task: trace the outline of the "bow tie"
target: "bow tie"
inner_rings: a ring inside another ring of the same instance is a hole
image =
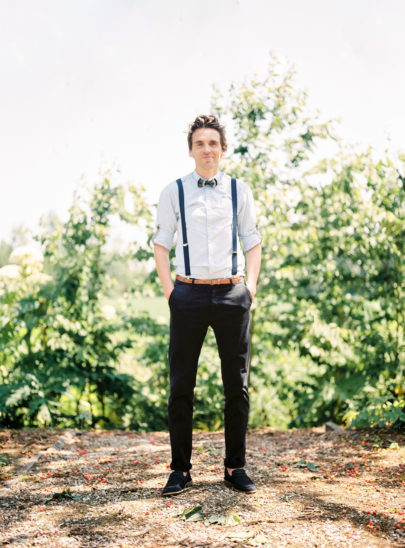
[[[217,186],[217,180],[214,178],[210,180],[205,180],[201,178],[198,181],[198,187],[202,187],[207,186],[213,187]]]

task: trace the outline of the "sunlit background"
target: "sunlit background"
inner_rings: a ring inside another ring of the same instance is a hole
[[[298,84],[309,92],[310,105],[320,109],[325,118],[342,118],[340,133],[346,141],[374,146],[378,151],[403,149],[404,96],[405,4],[399,0],[306,0],[172,0],[59,0],[1,0],[0,5],[0,140],[1,164],[0,239],[8,239],[14,226],[23,225],[34,230],[41,215],[52,211],[63,218],[72,200],[73,191],[82,179],[90,184],[96,182],[100,171],[112,169],[117,180],[144,184],[152,201],[156,201],[161,187],[194,167],[187,154],[185,132],[188,123],[199,113],[209,111],[213,83],[225,92],[231,82],[265,72],[270,49],[296,67]]]

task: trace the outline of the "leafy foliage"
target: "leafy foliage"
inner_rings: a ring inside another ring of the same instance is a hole
[[[254,192],[263,240],[263,259],[259,290],[252,313],[251,407],[250,426],[307,426],[333,420],[357,426],[394,424],[405,420],[404,368],[405,280],[405,198],[404,156],[375,158],[373,151],[355,152],[346,148],[334,135],[333,123],[320,121],[318,114],[308,111],[305,94],[295,86],[293,71],[271,56],[266,78],[233,84],[227,94],[214,96],[213,108],[226,123],[234,146],[224,170],[250,183]],[[139,296],[162,295],[152,262],[153,209],[146,201],[141,186],[113,186],[106,177],[86,197],[77,194],[64,225],[54,217],[37,237],[44,254],[1,243],[0,306],[0,425],[10,427],[29,425],[94,426],[160,430],[167,429],[168,369],[167,365],[168,325],[146,313],[138,312],[132,304]],[[201,357],[195,396],[194,426],[203,430],[223,427],[223,399],[219,360],[213,335],[209,332]],[[137,237],[124,254],[114,254],[106,250],[112,220],[118,218],[136,228]],[[112,277],[122,279],[114,286]],[[119,296],[119,288],[129,291]]]
[[[0,421],[3,425],[15,427],[26,425],[67,425],[94,426],[98,423],[119,425],[122,411],[129,403],[134,393],[132,376],[117,372],[116,366],[122,353],[132,343],[129,337],[118,338],[123,329],[122,319],[113,315],[109,316],[101,304],[105,284],[105,267],[103,263],[103,247],[106,241],[111,215],[119,211],[121,189],[112,187],[108,179],[104,179],[94,190],[87,204],[77,196],[70,210],[70,216],[64,226],[54,226],[54,232],[44,232],[39,239],[42,245],[47,274],[43,270],[43,260],[29,250],[14,257],[20,262],[17,275],[12,278],[3,272],[0,302],[2,322],[0,334],[3,382],[0,388]]]
[[[256,347],[255,369],[258,376],[253,385],[261,385],[263,416],[271,405],[263,397],[265,385],[272,392],[271,401],[285,403],[285,411],[291,416],[287,424],[300,426],[321,423],[329,419],[361,425],[391,423],[404,418],[404,378],[405,353],[404,344],[405,307],[404,274],[405,217],[404,158],[374,160],[372,150],[361,153],[347,153],[327,125],[319,122],[317,116],[306,112],[305,95],[294,88],[292,71],[281,72],[277,59],[272,58],[267,76],[262,82],[252,81],[231,88],[226,102],[217,95],[214,109],[232,125],[234,142],[244,144],[236,146],[226,168],[252,185],[258,209],[263,239],[263,263],[253,339]],[[291,360],[274,359],[277,349],[286,352]],[[334,155],[320,160],[320,151],[329,148]]]

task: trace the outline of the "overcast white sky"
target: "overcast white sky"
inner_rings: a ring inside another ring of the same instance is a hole
[[[198,113],[208,111],[213,83],[225,91],[231,82],[266,70],[270,50],[288,59],[296,68],[300,85],[309,92],[311,104],[320,109],[325,118],[342,117],[341,133],[346,140],[371,145],[382,151],[390,135],[392,149],[405,149],[402,137],[405,118],[405,32],[405,2],[399,0],[127,0],[0,0],[0,156],[1,160],[0,239],[9,239],[11,227],[21,224],[34,228],[40,215],[52,210],[63,216],[71,202],[73,191],[82,176],[90,183],[96,181],[99,169],[120,167],[122,180],[144,184],[155,201],[163,185],[192,170],[193,165],[187,154],[185,135],[186,126]]]

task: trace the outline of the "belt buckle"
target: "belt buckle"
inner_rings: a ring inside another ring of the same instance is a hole
[[[214,285],[214,280],[212,279],[210,279],[210,284],[211,286]]]

